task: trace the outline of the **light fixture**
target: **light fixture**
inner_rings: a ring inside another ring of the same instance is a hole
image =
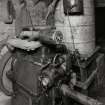
[[[63,0],[64,10],[65,15],[82,15],[83,13],[83,0]]]

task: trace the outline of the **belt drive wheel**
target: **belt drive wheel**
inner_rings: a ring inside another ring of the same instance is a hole
[[[10,96],[14,94],[13,93],[12,82],[8,79],[6,75],[7,71],[9,71],[11,69],[12,57],[12,53],[7,49],[7,51],[1,56],[0,61],[0,87],[1,91],[3,91],[6,95]],[[6,49],[7,47],[5,45],[5,47]],[[2,52],[1,50],[0,55]],[[3,48],[1,49],[4,49],[4,46]]]

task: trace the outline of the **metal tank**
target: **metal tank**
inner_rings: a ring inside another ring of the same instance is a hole
[[[69,15],[69,16],[64,14],[63,1],[64,0],[61,0],[57,6],[55,14],[55,18],[56,22],[55,22],[57,29],[62,31],[64,35],[64,42],[69,49],[73,51],[76,49],[78,49],[79,53],[84,56],[87,57],[91,56],[91,53],[92,55],[95,49],[95,27],[94,10],[94,1],[92,0],[83,0],[83,14],[77,15],[79,14],[75,15],[71,15],[73,14]]]

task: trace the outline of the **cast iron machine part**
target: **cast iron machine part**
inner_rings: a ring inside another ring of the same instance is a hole
[[[67,96],[83,105],[102,105],[102,103],[98,102],[98,101],[91,98],[83,94],[77,90],[76,91],[75,87],[83,89],[83,87],[87,86],[89,82],[89,86],[90,85],[97,72],[98,71],[93,71],[91,75],[89,76],[85,82],[81,82],[79,78],[77,77],[81,75],[80,74],[78,75],[78,72],[74,71],[74,67],[71,66],[76,65],[78,65],[76,61],[77,57],[80,63],[81,62],[85,62],[85,59],[80,60],[82,59],[81,58],[77,50],[74,52],[69,51],[64,44],[58,44],[52,39],[48,37],[42,37],[40,36],[37,40],[45,46],[47,46],[50,50],[53,47],[55,50],[56,48],[55,53],[56,53],[54,58],[46,65],[45,65],[41,68],[41,72],[39,76],[39,80],[41,85],[43,89],[43,90],[38,96],[40,100],[40,95],[45,94],[47,94],[49,91],[54,89],[55,88],[56,88],[61,92],[62,96]],[[29,93],[30,95],[35,96],[35,94],[34,94],[23,85],[19,83],[14,79],[13,72],[9,71],[8,73],[7,71],[7,77],[14,82],[21,88],[25,91]],[[55,99],[54,97],[53,99]],[[80,85],[81,84],[83,85]]]
[[[76,101],[84,105],[103,105],[102,103],[97,101],[97,100],[91,98],[81,93],[76,90],[75,91],[76,82],[79,82],[76,79],[76,74],[72,72],[72,71],[69,67],[69,70],[64,70],[66,69],[62,66],[61,66],[63,63],[63,62],[59,64],[59,66],[55,66],[54,64],[52,65],[48,65],[50,66],[47,70],[47,68],[44,70],[43,71],[40,78],[41,83],[44,89],[50,89],[55,87],[59,89],[61,92],[63,96],[67,97],[67,96]],[[89,78],[87,80],[92,77],[92,75],[95,73],[93,72]],[[71,53],[71,57],[72,59],[72,55]],[[70,64],[70,61],[69,62]]]

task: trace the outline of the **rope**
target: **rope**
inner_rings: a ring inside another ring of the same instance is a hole
[[[69,24],[71,35],[72,35],[72,39],[73,43],[72,42],[74,50],[74,55],[77,61],[77,63],[80,69],[80,73],[82,77],[82,70],[81,66],[80,61],[78,58],[77,54],[75,53],[77,52],[75,47],[74,34],[73,36],[72,26],[70,21],[69,14],[67,15],[68,17]],[[68,11],[67,12],[68,14]]]
[[[72,27],[69,16],[69,11],[67,9],[67,13],[69,25],[70,29],[69,27],[71,34],[72,38],[71,36],[72,39],[74,51],[76,50],[75,46],[74,37],[72,29]]]

